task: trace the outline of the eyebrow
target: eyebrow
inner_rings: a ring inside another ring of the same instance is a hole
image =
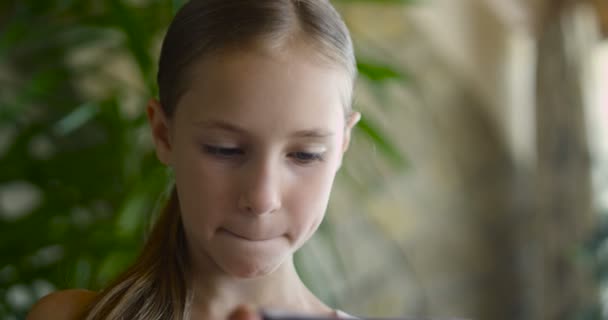
[[[194,125],[203,128],[208,129],[212,129],[228,131],[233,132],[240,134],[247,134],[248,131],[236,125],[224,121],[218,120],[213,121],[199,121],[194,123]],[[330,131],[320,128],[311,129],[301,130],[293,132],[290,136],[294,137],[307,138],[324,138],[329,137],[334,135],[334,133]]]

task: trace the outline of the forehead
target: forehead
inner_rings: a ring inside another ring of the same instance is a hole
[[[333,68],[312,58],[304,51],[293,50],[288,53],[272,53],[262,50],[249,50],[215,55],[201,59],[193,65],[190,71],[190,82],[186,91],[178,103],[177,114],[187,119],[205,120],[211,117],[242,122],[265,120],[263,125],[269,126],[269,122],[275,121],[274,126],[278,127],[282,124],[289,124],[289,120],[299,119],[299,125],[332,126],[337,119],[344,121],[344,97],[350,89],[350,81],[347,73],[337,68]]]

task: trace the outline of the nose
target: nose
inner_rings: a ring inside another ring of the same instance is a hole
[[[273,164],[269,159],[249,163],[242,168],[243,172],[242,190],[238,202],[239,209],[244,212],[260,215],[275,212],[281,207],[281,191],[280,170],[279,166]]]

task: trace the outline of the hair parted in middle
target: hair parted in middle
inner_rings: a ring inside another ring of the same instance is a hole
[[[189,83],[195,75],[191,71],[194,64],[201,60],[212,56],[258,49],[289,53],[289,48],[304,45],[318,62],[328,66],[342,69],[350,80],[350,87],[345,89],[343,100],[345,116],[350,114],[353,87],[357,72],[353,46],[347,27],[339,14],[328,0],[190,0],[178,12],[172,21],[164,38],[160,58],[157,79],[161,106],[168,120],[174,115],[180,98],[188,89]],[[139,320],[181,320],[189,318],[189,306],[192,295],[189,286],[189,261],[186,248],[187,244],[181,216],[178,196],[174,186],[169,199],[155,224],[140,255],[128,269],[100,293],[89,309],[86,320],[116,320],[120,319]]]

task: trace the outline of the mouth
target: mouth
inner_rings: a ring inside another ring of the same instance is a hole
[[[271,240],[278,237],[279,236],[250,236],[237,233],[231,231],[225,228],[221,228],[217,230],[219,231],[217,232],[227,234],[230,236],[247,241],[255,242],[259,242]]]

